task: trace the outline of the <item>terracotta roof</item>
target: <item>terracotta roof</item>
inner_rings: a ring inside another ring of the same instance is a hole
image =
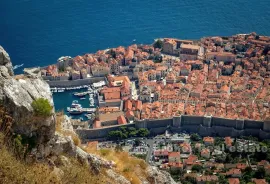
[[[126,100],[125,103],[125,111],[133,109],[132,108],[132,102],[130,100]]]
[[[93,128],[101,128],[101,121],[96,120],[93,125]]]
[[[203,141],[209,143],[214,143],[214,138],[212,137],[207,136],[209,137],[205,137],[204,136]]]
[[[128,117],[134,117],[134,115],[133,111],[129,110],[125,113],[126,117],[130,118]]]
[[[231,138],[232,137],[225,137],[225,144],[228,146],[232,146],[232,142],[233,142]]]
[[[202,175],[204,176],[200,176],[196,177],[196,180],[200,182],[200,181],[204,182],[211,181],[218,181],[218,177],[214,175]]]
[[[185,49],[189,49],[198,50],[200,49],[200,46],[196,45],[188,44],[181,44],[181,46],[180,47]]]
[[[117,120],[119,125],[127,124],[125,117],[122,115],[118,117]]]
[[[176,157],[180,158],[180,152],[171,152],[167,155],[170,157]]]
[[[228,179],[229,183],[230,184],[240,184],[240,182],[238,178],[230,178]]]
[[[254,179],[256,178],[252,179],[252,181],[256,184],[267,184],[268,182],[267,183],[265,179]]]

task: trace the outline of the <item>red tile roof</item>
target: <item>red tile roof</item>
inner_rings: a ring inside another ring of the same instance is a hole
[[[170,157],[175,157],[180,158],[180,152],[171,152],[167,155]]]
[[[230,178],[228,179],[229,183],[230,184],[240,184],[240,182],[238,178]]]
[[[117,120],[119,125],[123,125],[128,123],[127,122],[124,116],[122,115],[118,117]]]

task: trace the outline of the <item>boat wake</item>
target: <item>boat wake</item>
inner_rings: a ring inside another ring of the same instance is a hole
[[[21,64],[19,65],[15,65],[13,68],[13,70],[15,70],[23,66],[25,64]]]

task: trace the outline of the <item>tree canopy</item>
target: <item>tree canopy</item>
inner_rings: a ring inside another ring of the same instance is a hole
[[[163,46],[163,42],[159,39],[154,43],[153,47],[154,45],[154,48],[162,48]]]

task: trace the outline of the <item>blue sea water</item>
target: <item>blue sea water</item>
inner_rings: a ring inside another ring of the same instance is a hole
[[[23,67],[41,66],[55,63],[60,56],[67,55],[74,56],[99,50],[122,45],[126,46],[132,44],[132,40],[136,39],[138,43],[152,43],[154,38],[163,37],[174,37],[186,39],[197,39],[204,36],[229,35],[240,33],[256,32],[263,35],[270,35],[270,0],[228,0],[224,1],[218,0],[149,0],[145,1],[139,0],[51,0],[44,1],[38,0],[0,0],[0,43],[7,51],[10,55],[14,66],[25,63]],[[62,103],[71,103],[72,99],[61,96],[55,104]],[[23,68],[19,68],[15,72],[20,73]],[[60,109],[63,107],[56,106]]]
[[[148,0],[146,1],[136,0],[49,0],[45,1],[39,0],[0,0],[0,44],[7,50],[11,57],[14,65],[22,64],[26,67],[47,65],[56,62],[57,58],[64,55],[69,55],[73,56],[121,45],[130,45],[135,38],[138,43],[152,43],[154,38],[163,37],[173,37],[195,39],[205,36],[218,35],[229,35],[240,33],[256,32],[265,35],[270,35],[270,0],[228,0],[224,1],[218,0]],[[19,68],[17,72],[22,71]]]

